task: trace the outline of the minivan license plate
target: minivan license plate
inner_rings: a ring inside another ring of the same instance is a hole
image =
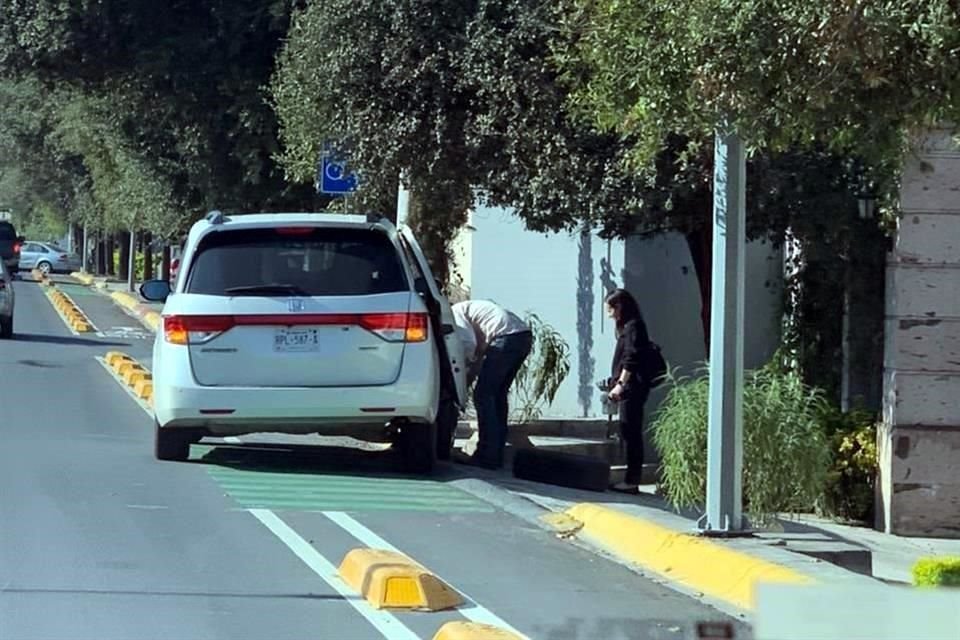
[[[296,329],[282,328],[276,330],[274,338],[274,350],[280,352],[314,352],[319,350],[319,333],[317,329]]]

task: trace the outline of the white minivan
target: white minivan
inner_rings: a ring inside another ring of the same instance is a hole
[[[466,369],[449,302],[442,293],[410,228],[398,229],[384,217],[318,213],[226,215],[214,211],[192,227],[184,247],[180,273],[174,284],[161,280],[148,281],[140,289],[145,299],[165,302],[153,354],[155,456],[162,460],[183,460],[189,456],[189,445],[205,436],[235,436],[259,432],[346,435],[368,440],[393,441],[408,471],[429,473],[438,457],[448,457],[456,421],[466,399]]]

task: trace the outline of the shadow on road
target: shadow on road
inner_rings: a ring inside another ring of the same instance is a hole
[[[69,337],[49,335],[17,333],[14,340],[21,342],[70,345],[91,346],[129,347],[130,343],[108,341],[75,337]]]
[[[318,600],[345,600],[348,599],[338,594],[318,594],[306,593],[302,594],[270,593],[214,592],[168,591],[85,589],[4,588],[1,593],[10,594],[36,594],[40,595],[55,594],[110,596],[182,597],[224,598],[259,599],[295,599]],[[360,599],[358,595],[355,599]]]
[[[440,482],[465,478],[452,464],[439,463],[431,476],[420,476],[402,473],[400,457],[392,450],[375,444],[363,447],[274,443],[216,444],[203,442],[200,446],[209,448],[196,461],[201,463],[247,471],[268,473],[313,474],[352,476],[404,477]]]

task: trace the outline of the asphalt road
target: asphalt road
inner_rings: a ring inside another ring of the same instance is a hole
[[[213,441],[194,446],[189,463],[159,463],[152,458],[152,420],[95,358],[115,348],[147,362],[152,338],[104,297],[88,289],[65,287],[96,325],[99,334],[71,335],[39,287],[31,282],[17,282],[16,338],[0,348],[0,640],[69,639],[380,639],[431,638],[446,620],[488,620],[542,640],[694,638],[697,621],[726,619],[723,614],[551,534],[457,487],[465,470],[449,465],[430,481],[397,475],[391,452],[264,437],[244,443]],[[422,563],[475,603],[446,613],[377,612],[341,586],[331,571],[351,548],[395,547]]]

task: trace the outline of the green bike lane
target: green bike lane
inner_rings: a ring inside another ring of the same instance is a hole
[[[263,622],[249,623],[248,605],[219,605],[218,625],[196,619],[187,604],[170,637],[280,637],[355,638],[401,637],[371,623],[316,568],[337,565],[347,552],[358,547],[398,548],[470,598],[463,610],[441,613],[395,613],[392,618],[414,637],[431,638],[445,620],[474,619],[509,626],[531,638],[565,639],[590,638],[692,638],[698,621],[725,619],[725,615],[507,513],[495,500],[483,499],[460,488],[469,475],[461,466],[443,465],[436,476],[426,479],[399,475],[392,451],[343,439],[258,436],[229,441],[212,440],[193,446],[189,463],[158,463],[151,459],[152,420],[92,357],[116,347],[148,361],[149,341],[101,338],[109,347],[89,349],[86,382],[60,381],[66,386],[83,388],[91,415],[111,422],[127,442],[115,463],[100,457],[106,468],[128,484],[136,476],[139,494],[112,501],[141,505],[139,515],[151,524],[125,525],[119,529],[132,541],[147,536],[146,549],[133,545],[132,557],[148,552],[158,534],[170,547],[187,549],[190,566],[164,555],[149,562],[126,560],[141,568],[140,579],[164,593],[179,593],[189,602],[191,593],[234,593],[240,602],[247,588],[257,614],[267,614],[276,626],[269,634]],[[132,326],[135,321],[112,305],[106,296],[69,293],[100,328]],[[156,580],[183,572],[217,588],[158,588]],[[99,629],[113,630],[112,622],[100,621]],[[748,630],[741,626],[737,637],[746,637]]]

